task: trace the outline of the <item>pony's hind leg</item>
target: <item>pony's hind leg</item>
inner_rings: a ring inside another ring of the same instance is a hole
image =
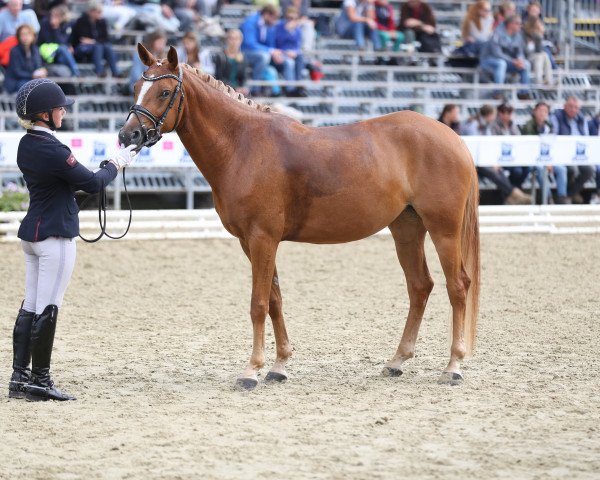
[[[292,354],[292,349],[288,337],[283,317],[282,302],[282,298],[279,285],[279,282],[276,265],[275,267],[271,287],[269,302],[269,315],[272,321],[274,331],[276,346],[276,359],[274,364],[266,376],[264,381],[271,382],[275,381],[278,382],[286,381],[288,377],[285,368],[287,361]]]
[[[433,282],[428,269],[425,256],[424,245],[426,230],[421,219],[410,205],[389,226],[391,232],[395,242],[397,255],[404,272],[406,278],[410,304],[405,328],[398,348],[392,359],[387,362],[383,370],[382,374],[386,376],[398,376],[402,374],[401,365],[415,355],[415,345],[428,298],[433,287]]]

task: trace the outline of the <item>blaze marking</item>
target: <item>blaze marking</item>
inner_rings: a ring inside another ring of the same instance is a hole
[[[153,82],[151,81],[144,81],[144,82],[140,91],[137,102],[135,103],[140,106],[142,102],[144,97],[147,92],[151,87]]]

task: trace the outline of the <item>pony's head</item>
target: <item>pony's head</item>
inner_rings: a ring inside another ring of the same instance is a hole
[[[145,146],[151,146],[160,140],[162,133],[169,132],[176,128],[181,117],[184,95],[182,87],[183,71],[179,64],[176,49],[171,45],[166,59],[157,59],[139,42],[137,48],[139,57],[143,64],[149,67],[135,84],[134,91],[135,104],[131,107],[127,120],[119,132],[119,142],[125,146],[135,144],[138,150]]]

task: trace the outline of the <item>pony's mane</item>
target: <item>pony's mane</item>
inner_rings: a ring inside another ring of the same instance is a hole
[[[195,74],[203,81],[212,87],[229,97],[239,102],[247,105],[260,111],[267,112],[271,112],[271,106],[260,104],[251,99],[247,98],[242,94],[236,91],[230,86],[223,83],[223,82],[204,72],[187,64],[182,64],[183,68]]]

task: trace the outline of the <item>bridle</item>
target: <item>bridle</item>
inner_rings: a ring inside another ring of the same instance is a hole
[[[174,78],[178,83],[171,96],[168,106],[159,119],[146,108],[141,105],[135,104],[130,107],[129,113],[126,122],[132,113],[135,115],[141,127],[143,134],[143,142],[139,147],[150,147],[157,143],[162,137],[161,128],[167,116],[174,104],[179,93],[181,93],[178,108],[176,121],[172,129],[168,133],[174,131],[179,124],[184,99],[183,80],[183,70],[181,65],[179,65],[179,76],[170,73],[154,77],[147,77],[144,72],[141,79],[152,82],[167,78]],[[144,116],[153,124],[152,128],[147,128],[140,115]]]

